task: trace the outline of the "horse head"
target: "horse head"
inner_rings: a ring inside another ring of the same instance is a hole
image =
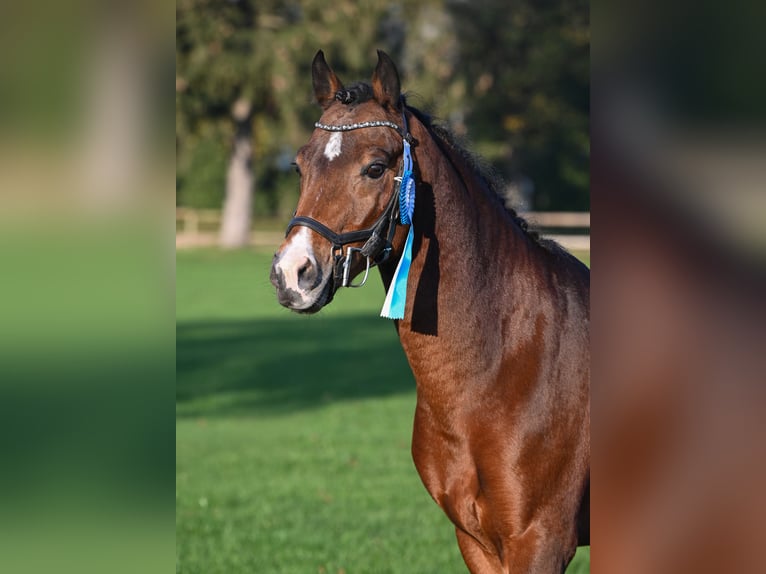
[[[300,176],[300,196],[294,217],[289,224],[285,239],[275,254],[271,271],[271,281],[283,306],[300,313],[314,313],[330,302],[339,286],[350,286],[353,278],[401,249],[405,233],[397,232],[399,180],[403,171],[403,138],[409,137],[396,67],[385,53],[378,51],[378,62],[370,84],[360,83],[345,87],[327,63],[321,49],[313,59],[312,72],[314,95],[323,112],[309,141],[296,154],[295,167]]]

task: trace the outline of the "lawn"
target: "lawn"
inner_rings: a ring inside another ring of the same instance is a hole
[[[176,444],[177,572],[185,574],[290,573],[466,573],[450,523],[424,490],[410,457],[409,447],[415,398],[413,379],[391,323],[377,316],[385,294],[379,279],[362,289],[341,291],[332,305],[316,316],[300,317],[279,307],[268,279],[270,253],[263,251],[225,252],[202,250],[177,252],[177,411]],[[589,572],[589,549],[580,550],[568,573]]]

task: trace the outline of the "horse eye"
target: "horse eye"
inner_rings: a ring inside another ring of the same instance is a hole
[[[301,175],[301,171],[299,166],[298,166],[297,162],[292,162],[291,164],[295,171],[299,176]]]
[[[377,179],[381,177],[385,171],[386,167],[384,164],[378,163],[374,163],[367,167],[363,174],[372,179]]]

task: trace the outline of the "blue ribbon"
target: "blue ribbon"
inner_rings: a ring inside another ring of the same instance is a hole
[[[412,221],[415,199],[415,183],[411,173],[413,165],[409,143],[404,139],[403,162],[403,168],[399,191],[399,204],[400,220],[403,225],[410,225],[403,252],[396,269],[381,311],[381,317],[393,319],[403,319],[405,306],[408,276],[411,263],[414,228]]]

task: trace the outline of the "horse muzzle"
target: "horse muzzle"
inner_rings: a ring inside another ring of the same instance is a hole
[[[276,290],[277,298],[280,304],[287,308],[300,313],[315,313],[331,301],[334,294],[333,273],[332,265],[328,263],[324,266],[316,260],[311,249],[304,249],[299,245],[288,243],[274,255],[270,275],[270,281]]]

